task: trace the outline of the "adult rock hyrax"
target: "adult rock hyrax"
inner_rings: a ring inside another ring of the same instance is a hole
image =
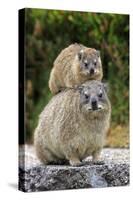
[[[89,156],[92,156],[94,161],[97,161],[101,150],[104,144],[104,141],[110,122],[111,106],[105,89],[105,85],[99,81],[92,80],[83,84],[79,87],[65,90],[55,95],[44,109],[40,116],[38,125],[35,131],[34,139],[34,143],[37,155],[40,160],[45,164],[52,162],[57,162],[63,159],[69,161],[70,165],[80,165],[82,160]]]
[[[52,93],[55,94],[62,90],[62,89],[70,87],[70,88],[76,85],[80,85],[88,80],[101,80],[103,76],[103,74],[101,60],[99,51],[93,48],[88,48],[80,44],[75,43],[69,46],[63,50],[61,52],[56,59],[53,66],[50,76],[49,83],[49,87]]]

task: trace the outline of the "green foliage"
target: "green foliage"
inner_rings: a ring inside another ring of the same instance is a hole
[[[25,43],[26,57],[26,85],[27,97],[26,104],[27,108],[26,115],[26,120],[27,140],[30,138],[37,123],[39,113],[41,112],[43,108],[48,102],[51,96],[48,86],[49,74],[55,59],[62,49],[75,42],[81,43],[89,47],[93,47],[101,51],[101,55],[104,72],[104,80],[109,82],[110,88],[110,97],[112,105],[112,120],[114,124],[123,124],[128,125],[129,116],[129,89],[128,91],[129,83],[129,16],[127,15],[91,13],[83,12],[61,11],[53,10],[31,9],[26,9],[26,39]]]

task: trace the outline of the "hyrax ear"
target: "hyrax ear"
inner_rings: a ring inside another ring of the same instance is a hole
[[[107,83],[103,83],[104,91],[105,89],[106,93],[109,93],[109,84]]]
[[[79,60],[81,60],[84,52],[83,49],[79,51],[77,55]]]
[[[100,51],[98,50],[96,50],[97,56],[100,57]]]

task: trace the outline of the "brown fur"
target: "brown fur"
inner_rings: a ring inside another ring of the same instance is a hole
[[[110,119],[111,108],[110,103],[107,96],[105,91],[105,98],[102,105],[105,109],[98,111],[93,111],[89,112],[88,109],[91,103],[84,104],[81,97],[85,95],[83,90],[88,91],[88,87],[91,88],[90,93],[92,95],[97,92],[99,85],[103,87],[102,83],[99,81],[90,81],[75,89],[67,89],[55,95],[44,109],[40,116],[38,125],[35,132],[34,137],[34,142],[37,154],[39,158],[44,164],[48,164],[49,162],[56,161],[63,159],[69,160],[71,165],[76,165],[80,164],[80,161],[88,156],[92,155],[94,160],[97,160],[100,152],[103,146],[106,133],[109,127]]]
[[[54,65],[50,75],[49,83],[49,87],[52,93],[55,94],[62,90],[62,89],[70,87],[70,88],[76,85],[79,85],[83,83],[88,80],[101,80],[103,76],[102,66],[100,56],[98,58],[96,54],[97,51],[96,50],[92,48],[88,48],[80,44],[78,44],[76,43],[69,46],[63,50],[61,52],[56,59],[54,63]],[[83,57],[85,56],[89,58],[87,59],[91,59],[92,57],[97,59],[98,67],[97,73],[96,73],[92,76],[86,72],[86,70],[81,67],[81,64],[79,60],[78,55],[81,50],[83,51]]]

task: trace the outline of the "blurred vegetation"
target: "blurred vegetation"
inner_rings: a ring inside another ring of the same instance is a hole
[[[64,11],[35,9],[26,9],[26,15],[25,19],[26,23],[26,38],[25,42],[26,62],[26,130],[27,142],[31,141],[31,137],[37,124],[39,114],[52,96],[49,90],[48,85],[49,75],[54,61],[62,49],[75,42],[81,43],[89,47],[93,47],[101,51],[101,55],[104,72],[104,80],[109,82],[110,88],[110,97],[112,105],[112,123],[113,135],[117,135],[119,127],[125,127],[127,131],[129,121],[129,15],[115,14],[94,13],[80,12]],[[121,128],[125,133],[124,134],[128,135],[128,132]],[[109,137],[109,142],[106,144],[109,145],[112,141]],[[120,140],[121,134],[118,135],[118,140]],[[122,146],[126,146],[122,141]]]

